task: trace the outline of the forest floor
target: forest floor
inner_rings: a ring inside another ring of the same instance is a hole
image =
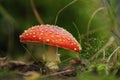
[[[120,70],[118,70],[115,76],[113,75],[111,76],[110,74],[109,76],[105,75],[99,75],[95,67],[90,73],[87,73],[88,71],[85,65],[83,64],[74,66],[72,65],[62,65],[59,70],[51,70],[47,68],[44,64],[45,63],[39,62],[35,62],[27,63],[20,61],[8,60],[5,58],[0,58],[0,80],[97,80],[95,79],[100,80],[120,80]]]

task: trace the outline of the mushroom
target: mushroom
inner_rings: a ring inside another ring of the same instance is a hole
[[[52,25],[48,25],[49,24],[45,25],[37,25],[32,27],[27,30],[24,31],[20,36],[20,42],[25,43],[36,43],[41,44],[39,43],[45,44],[49,45],[48,46],[47,52],[45,54],[45,58],[46,66],[50,69],[58,69],[59,67],[58,68],[58,63],[60,63],[61,62],[57,51],[58,51],[58,47],[70,50],[77,52],[79,52],[81,50],[81,46],[80,45],[77,41],[72,35],[72,34],[67,31],[64,29],[57,26]]]

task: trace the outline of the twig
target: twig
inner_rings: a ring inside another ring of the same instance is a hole
[[[104,50],[113,43],[114,39],[113,35],[111,38],[110,36],[110,38],[106,44],[96,53],[88,60],[91,61],[97,56]]]
[[[47,77],[59,75],[64,73],[68,73],[74,71],[69,69],[64,71],[58,72],[51,74],[45,76],[43,77]]]
[[[44,75],[40,77],[41,79],[44,78],[50,77],[58,75],[65,73],[68,73],[74,71],[72,70],[66,70],[64,71],[58,72],[47,75]],[[32,76],[32,74],[36,73],[34,71],[30,71],[30,72],[23,73],[21,72],[17,72],[17,74],[27,77],[28,76]],[[38,72],[38,74],[39,74],[39,73]]]
[[[40,15],[37,10],[34,4],[33,0],[31,0],[31,4],[33,12],[34,12],[35,16],[40,24],[44,24],[44,23],[41,17],[40,16]]]
[[[72,1],[61,9],[57,12],[55,19],[55,25],[56,25],[59,15],[63,10],[71,5],[77,1],[79,0],[74,0]]]

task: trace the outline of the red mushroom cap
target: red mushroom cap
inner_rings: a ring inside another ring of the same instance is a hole
[[[41,43],[45,44],[59,47],[74,51],[79,52],[81,50],[81,46],[80,45],[74,37],[69,32],[64,29],[57,26],[51,25],[36,25],[38,26],[34,26],[30,28],[29,29],[24,31],[22,34],[21,36],[20,34],[20,42],[27,43]]]

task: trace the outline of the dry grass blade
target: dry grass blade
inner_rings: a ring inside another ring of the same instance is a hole
[[[73,24],[77,32],[79,41],[81,44],[81,39],[79,30],[76,24],[73,22]]]
[[[88,60],[91,61],[96,57],[104,50],[114,42],[114,37],[113,36],[111,37],[110,38],[106,44],[96,53]]]
[[[93,13],[90,18],[88,22],[87,29],[87,37],[88,39],[90,27],[92,20],[96,14],[98,12],[104,9],[105,9],[105,7],[101,7],[99,8],[93,12]]]
[[[22,44],[23,47],[32,58],[32,59],[37,62],[40,61],[36,59],[35,56],[33,56],[29,50],[23,45]]]
[[[117,32],[118,28],[117,30],[115,26],[112,26],[111,29],[114,35],[117,36],[117,37],[120,41],[120,36],[118,30]]]
[[[108,63],[113,55],[120,49],[120,47],[117,47],[109,57],[108,56],[107,63]]]
[[[33,0],[31,0],[31,6],[34,13],[37,19],[40,24],[44,24],[44,23],[41,17],[40,16],[40,15],[37,10],[34,4]]]
[[[58,11],[56,15],[55,21],[55,25],[56,25],[59,15],[63,10],[71,5],[77,1],[79,0],[74,0],[68,4]]]
[[[106,75],[109,75],[109,62],[111,58],[120,48],[119,45],[111,54],[106,61],[107,63],[105,68],[106,70]]]

